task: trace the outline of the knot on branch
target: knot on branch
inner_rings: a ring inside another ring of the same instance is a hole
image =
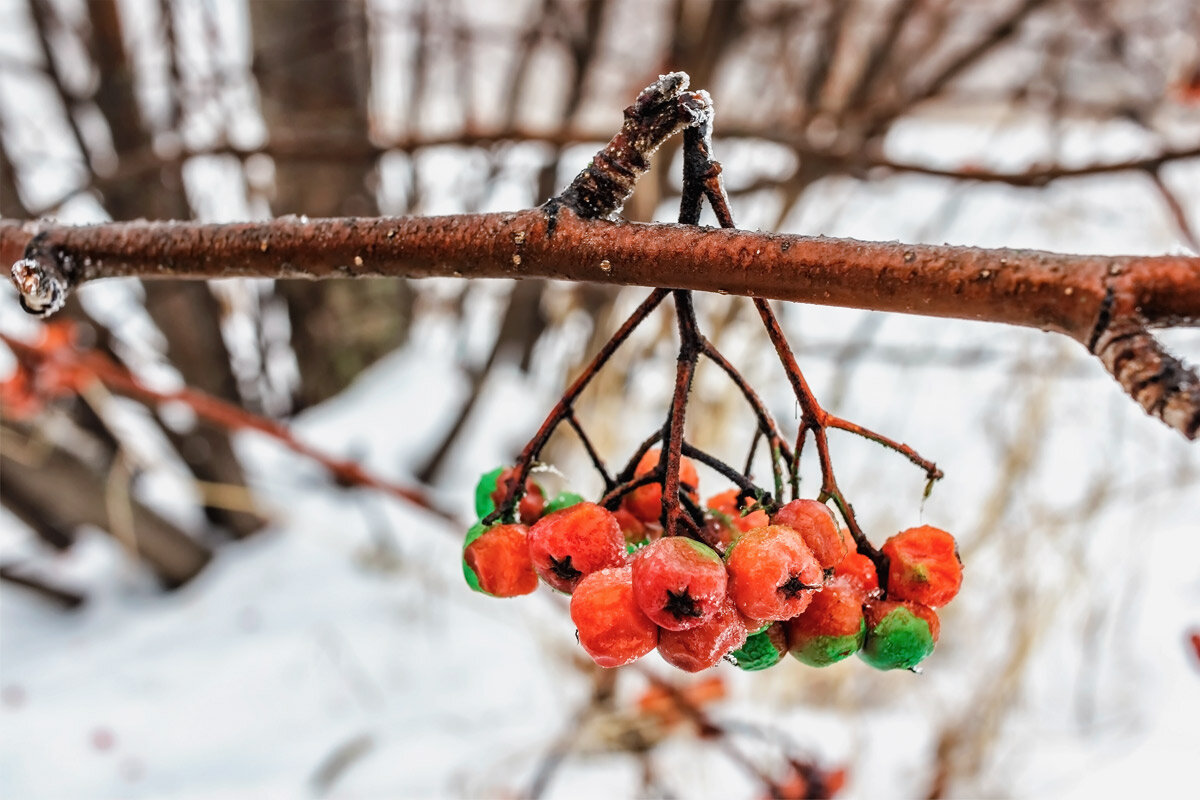
[[[682,71],[663,75],[641,92],[635,102],[625,109],[623,126],[612,139],[576,177],[568,187],[548,204],[565,206],[584,219],[604,218],[618,212],[632,194],[636,182],[649,167],[650,158],[663,142],[684,129],[709,124],[712,117],[712,100],[706,91],[687,92],[690,77]]]
[[[63,308],[70,284],[70,257],[58,252],[52,252],[45,247],[45,232],[35,235],[25,250],[24,257],[14,263],[11,269],[11,278],[18,291],[20,304],[25,311],[39,317],[47,317]]]
[[[1122,387],[1149,414],[1158,418],[1192,441],[1200,434],[1200,379],[1195,370],[1167,351],[1140,320],[1122,320],[1109,326],[1096,337],[1092,350]]]

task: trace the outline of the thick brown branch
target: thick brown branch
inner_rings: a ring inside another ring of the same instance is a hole
[[[42,315],[54,311],[54,301],[85,281],[106,277],[189,279],[232,277],[390,277],[549,278],[615,284],[672,287],[856,308],[1007,323],[1058,331],[1087,344],[1107,303],[1113,320],[1138,312],[1148,327],[1200,325],[1200,258],[1177,256],[1080,256],[1034,251],[883,243],[664,224],[641,224],[582,219],[561,208],[551,235],[547,210],[532,209],[521,212],[409,218],[280,219],[250,223],[135,222],[82,226],[0,220],[0,260],[16,264],[12,275],[28,308]]]

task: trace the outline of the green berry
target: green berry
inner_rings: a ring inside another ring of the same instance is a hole
[[[547,504],[543,513],[546,514],[563,509],[584,501],[584,498],[577,493],[564,491],[560,493]]]
[[[822,635],[814,636],[792,647],[791,653],[804,664],[816,667],[824,667],[838,662],[859,651],[863,644],[867,626],[863,621],[858,632],[846,635]]]
[[[760,631],[748,637],[744,645],[730,654],[735,664],[740,668],[747,671],[757,671],[769,668],[779,663],[788,651],[788,647],[783,627],[778,623],[768,625]]]
[[[478,519],[482,519],[496,510],[492,496],[496,489],[498,480],[505,468],[501,466],[481,476],[475,488],[475,511]]]

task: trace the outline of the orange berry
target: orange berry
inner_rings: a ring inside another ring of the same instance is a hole
[[[931,526],[921,526],[906,530],[888,539],[880,550],[889,558],[888,583],[888,595],[899,600],[909,600],[935,608],[946,605],[958,593],[962,580],[962,566],[957,554],[955,539],[949,533]]]

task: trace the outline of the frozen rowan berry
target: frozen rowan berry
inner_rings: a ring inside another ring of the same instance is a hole
[[[660,630],[658,649],[664,660],[680,669],[690,672],[697,672],[716,665],[723,656],[740,647],[745,643],[747,636],[744,620],[730,599],[726,598],[716,613],[697,627],[682,631]]]
[[[478,519],[482,519],[495,510],[495,503],[491,497],[496,490],[498,477],[505,471],[505,467],[497,467],[482,475],[476,485],[475,490],[475,511]]]
[[[931,526],[922,526],[905,530],[889,539],[880,550],[889,558],[888,583],[888,594],[896,599],[912,601],[935,608],[945,605],[958,593],[962,580],[962,568],[957,554],[955,540],[949,533]]]
[[[582,502],[585,499],[580,495],[573,492],[564,491],[555,496],[553,499],[546,504],[543,510],[544,514],[552,513]]]
[[[799,533],[789,526],[768,526],[747,532],[737,539],[725,555],[729,578],[729,593],[738,608],[745,616],[759,620],[784,620],[799,614],[807,607],[814,589],[823,585],[823,571]]]
[[[475,590],[495,597],[512,597],[532,593],[537,587],[537,578],[529,554],[527,540],[527,526],[517,524],[503,524],[486,528],[480,523],[472,527],[468,533],[463,547],[463,568],[467,583]]]
[[[789,650],[783,623],[769,623],[765,628],[748,636],[746,642],[739,648],[733,651],[730,656],[738,667],[747,671],[757,671],[769,668],[779,663]]]
[[[584,575],[604,568],[622,566],[626,561],[625,541],[615,517],[609,511],[593,503],[583,502],[542,517],[529,529],[528,538],[530,556],[537,574],[551,587],[570,594]]]
[[[867,601],[864,607],[866,623],[866,639],[858,656],[875,668],[880,670],[901,669],[910,669],[929,655],[933,650],[938,638],[940,626],[936,612],[926,606],[910,601],[875,601]]]
[[[631,513],[644,522],[652,522],[660,520],[662,509],[662,482],[657,482],[638,487],[626,496],[624,503]],[[688,458],[680,458],[679,480],[685,492],[698,502],[697,490],[699,481],[698,473],[693,463]],[[635,469],[635,477],[640,477],[651,473],[658,467],[661,450],[653,449],[643,455]]]
[[[684,630],[696,627],[714,614],[725,600],[727,581],[726,570],[720,556],[705,544],[680,536],[670,536],[658,540],[640,549],[632,560],[633,581],[635,598],[643,612],[660,627],[669,630]]]
[[[823,589],[815,594],[807,609],[796,617],[784,623],[792,655],[807,665],[821,667],[838,662],[857,652],[862,647],[866,628],[862,606],[862,595],[844,579],[828,582]]]
[[[723,519],[739,531],[744,532],[771,524],[765,511],[758,509],[743,515],[743,511],[738,505],[739,490],[735,488],[710,497],[705,503],[710,512],[715,512],[719,519]]]
[[[841,561],[848,552],[837,522],[831,510],[825,504],[814,500],[802,499],[792,501],[781,507],[775,514],[772,520],[772,525],[783,525],[795,529],[810,548],[822,568],[831,568]]]
[[[853,551],[834,568],[834,579],[844,581],[857,590],[863,598],[869,597],[878,591],[879,587],[878,579],[874,563],[866,556]]]
[[[648,542],[649,532],[646,525],[623,506],[620,506],[616,511],[612,512],[618,523],[627,544],[640,546]]]
[[[531,478],[527,478],[524,492],[518,504],[517,511],[521,522],[530,526],[542,516],[546,502],[544,494],[539,486]],[[503,470],[497,478],[496,486],[491,496],[493,508],[499,505],[507,495],[517,474],[516,467]]]
[[[580,644],[598,665],[605,667],[616,667],[628,664],[655,649],[659,639],[659,628],[645,616],[634,600],[631,567],[603,568],[580,579],[570,603],[570,614],[577,629]]]

